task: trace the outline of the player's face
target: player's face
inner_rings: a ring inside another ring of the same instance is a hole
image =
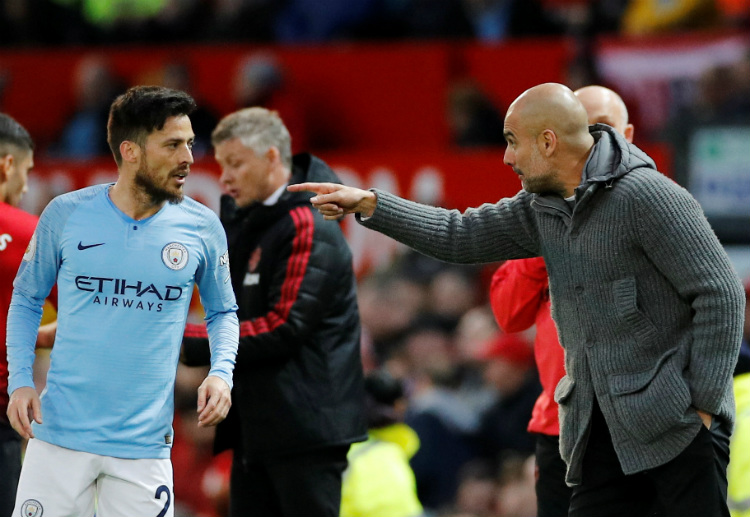
[[[275,190],[271,184],[273,163],[270,153],[259,155],[243,144],[239,138],[234,138],[224,141],[215,146],[215,158],[222,170],[220,181],[227,194],[231,196],[239,207],[244,207],[254,202],[266,200]]]
[[[189,174],[190,166],[193,162],[192,148],[195,136],[193,132],[189,117],[182,115],[168,118],[161,130],[154,131],[147,137],[141,158],[141,162],[135,177],[135,182],[151,199],[155,205],[162,202],[179,203],[183,198],[183,189],[186,178]]]
[[[29,151],[7,156],[3,159],[5,163],[5,170],[6,178],[4,196],[3,202],[13,206],[18,206],[27,189],[28,172],[33,168],[33,151]]]
[[[540,194],[565,192],[549,162],[542,156],[536,139],[527,131],[514,122],[513,118],[509,115],[506,119],[504,133],[507,145],[504,157],[504,163],[512,168],[520,177],[523,189],[531,193],[538,193]]]

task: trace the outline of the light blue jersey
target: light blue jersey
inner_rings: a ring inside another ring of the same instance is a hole
[[[43,302],[56,281],[58,285],[58,327],[42,403],[43,425],[32,424],[36,438],[66,448],[122,458],[169,458],[172,440],[173,394],[181,343],[194,284],[198,286],[204,308],[211,346],[211,373],[231,384],[238,339],[238,325],[235,300],[231,285],[225,232],[214,212],[188,197],[181,204],[166,204],[158,213],[143,221],[132,220],[114,205],[108,195],[110,185],[98,185],[60,196],[52,201],[42,215],[14,283],[14,291],[8,318],[9,393],[22,386],[34,386],[32,376],[35,343]]]

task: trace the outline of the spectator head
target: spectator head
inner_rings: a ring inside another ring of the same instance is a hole
[[[212,143],[215,149],[215,157],[222,170],[220,181],[235,200],[238,206],[246,206],[252,203],[265,200],[287,181],[291,173],[292,162],[290,134],[284,123],[276,112],[260,107],[240,109],[228,115],[221,120],[212,134]]]
[[[497,495],[497,489],[496,468],[493,462],[481,459],[477,459],[464,464],[459,471],[458,478],[458,486],[455,499],[455,510],[463,514],[470,515],[488,516],[493,514]]]
[[[118,82],[113,73],[107,60],[98,54],[84,57],[79,63],[74,73],[74,83],[78,109],[106,109],[107,104],[111,102]]]
[[[0,113],[0,201],[14,206],[18,205],[27,188],[28,171],[33,167],[33,155],[34,143],[26,129],[10,116]]]
[[[628,110],[623,100],[617,93],[610,89],[602,86],[592,85],[580,88],[574,92],[587,111],[589,124],[603,123],[612,127],[621,134],[629,142],[633,142],[634,126],[629,123]]]
[[[494,338],[487,342],[478,354],[478,358],[485,362],[484,376],[486,381],[497,390],[501,396],[509,396],[517,392],[525,382],[527,375],[534,365],[533,349],[530,343],[518,334],[506,334],[499,331]]]
[[[495,516],[500,517],[525,517],[535,515],[537,510],[535,491],[535,459],[533,455],[525,458],[518,456],[511,456],[505,459],[501,465],[498,480],[497,502]]]
[[[234,83],[234,91],[236,106],[242,107],[265,106],[276,91],[282,87],[283,81],[283,75],[281,67],[273,55],[265,53],[260,53],[249,56],[240,63]]]
[[[166,63],[162,70],[161,85],[170,88],[188,92],[192,90],[192,79],[190,69],[186,63],[179,61]]]
[[[196,108],[195,102],[191,96],[184,92],[159,86],[134,86],[116,98],[110,109],[107,127],[109,145],[118,166],[122,165],[123,160],[120,148],[122,143],[128,141],[133,142],[143,149],[150,134],[163,128],[168,119],[172,117],[189,116]]]
[[[469,81],[454,84],[449,90],[447,102],[447,118],[453,141],[456,145],[464,147],[487,146],[501,146],[504,142],[502,136],[502,117],[499,111],[488,97],[475,83]]]
[[[376,370],[365,376],[365,401],[368,427],[372,429],[386,427],[402,420],[405,406],[405,394],[402,382],[392,376],[385,370]]]

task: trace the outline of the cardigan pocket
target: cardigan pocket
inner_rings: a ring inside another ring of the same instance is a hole
[[[569,375],[564,375],[558,383],[555,389],[554,394],[554,399],[556,403],[561,404],[566,403],[572,394],[575,386],[575,380],[571,379]]]
[[[613,282],[613,291],[615,304],[617,313],[626,331],[634,335],[637,344],[647,344],[657,339],[659,335],[658,329],[650,319],[639,309],[637,301],[637,283],[635,277],[628,277]]]
[[[682,374],[683,367],[678,348],[674,348],[662,355],[654,367],[648,370],[634,373],[610,375],[609,382],[611,400],[620,423],[633,438],[642,443],[651,443],[680,424],[691,403],[691,395],[687,383]]]

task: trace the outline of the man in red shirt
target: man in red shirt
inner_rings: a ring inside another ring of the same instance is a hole
[[[554,391],[561,378],[565,375],[564,362],[564,351],[559,342],[556,328],[550,313],[549,285],[544,258],[536,258],[506,261],[493,276],[490,293],[490,301],[494,315],[504,331],[510,333],[523,331],[536,324],[535,358],[543,391],[537,400],[527,430],[537,435],[536,454],[538,477],[536,485],[538,517],[567,517],[572,489],[565,484],[566,466],[559,453],[559,433],[558,406],[554,399]],[[600,86],[586,86],[574,92],[588,112],[589,124],[602,123],[609,125],[622,134],[628,142],[632,142],[634,127],[628,123],[628,113],[625,104],[616,92]]]
[[[5,338],[7,315],[13,289],[13,281],[37,223],[37,217],[16,208],[27,189],[27,173],[33,166],[33,142],[29,134],[21,125],[8,115],[0,113],[0,517],[8,517],[12,514],[21,463],[21,438],[11,427],[6,416],[8,401],[7,385],[8,375]],[[47,327],[47,332],[42,332],[38,341],[38,347],[43,340],[48,340],[50,345],[54,335],[54,327]]]

